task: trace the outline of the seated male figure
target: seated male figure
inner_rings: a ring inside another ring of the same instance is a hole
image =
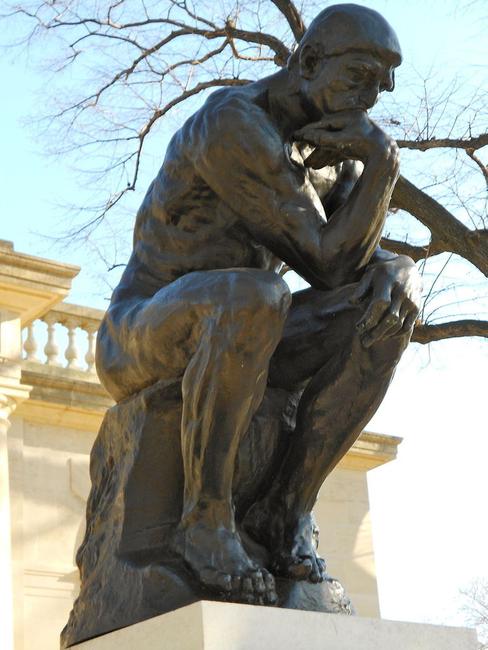
[[[410,338],[418,310],[420,280],[411,259],[381,251],[378,246],[399,168],[397,145],[367,115],[381,92],[394,90],[394,69],[402,60],[394,30],[374,11],[354,5],[337,5],[322,11],[309,27],[286,69],[249,85],[216,91],[174,136],[169,145],[161,170],[149,189],[137,216],[132,254],[99,333],[96,365],[101,379],[117,402],[160,380],[181,380],[183,407],[181,437],[185,480],[183,513],[174,546],[203,584],[237,601],[273,603],[276,599],[273,574],[318,582],[325,578],[324,561],[317,555],[312,509],[322,482],[354,442],[382,400],[397,363]],[[243,522],[248,534],[268,548],[272,559],[269,567],[260,566],[248,556],[236,525],[231,488],[237,450],[268,385],[301,392],[296,430],[268,493],[250,508]],[[284,262],[312,286],[293,295],[279,273]]]

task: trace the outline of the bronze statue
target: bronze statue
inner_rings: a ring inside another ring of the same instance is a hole
[[[120,406],[151,385],[178,385],[181,408],[181,450],[184,482],[180,517],[171,537],[171,550],[209,594],[238,602],[277,603],[275,579],[320,583],[326,578],[324,560],[318,555],[312,509],[321,484],[358,437],[384,397],[396,365],[408,343],[418,312],[420,279],[412,259],[382,251],[378,245],[400,166],[396,143],[367,116],[381,92],[394,90],[394,70],[402,60],[395,32],[377,12],[350,3],[328,7],[315,18],[284,70],[247,86],[217,90],[171,139],[162,168],[150,187],[136,218],[133,252],[98,334],[97,367],[101,381]],[[235,472],[240,447],[267,390],[281,391],[294,406],[293,429],[257,496],[236,505]],[[279,273],[285,263],[312,286],[293,295]],[[250,550],[254,544],[266,549],[266,561]],[[81,557],[95,527],[90,524]],[[99,502],[93,497],[91,519]]]

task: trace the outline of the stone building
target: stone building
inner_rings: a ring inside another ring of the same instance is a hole
[[[99,382],[94,367],[94,347],[96,333],[103,311],[66,302],[72,281],[79,271],[78,267],[16,252],[10,242],[0,241],[0,604],[0,647],[4,650],[51,650],[58,647],[59,632],[65,623],[78,587],[78,575],[74,559],[84,531],[84,508],[89,489],[89,453],[104,413],[113,402]],[[395,458],[399,438],[364,432],[323,488],[316,507],[316,515],[323,532],[320,548],[328,561],[329,573],[339,578],[347,588],[358,614],[378,618],[379,611],[366,475],[369,470]]]

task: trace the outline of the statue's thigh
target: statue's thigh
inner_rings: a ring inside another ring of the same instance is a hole
[[[183,282],[178,281],[164,287],[150,298],[135,297],[118,303],[110,308],[99,331],[97,343],[97,368],[99,376],[109,391],[119,400],[122,392],[126,396],[134,393],[151,383],[161,380],[174,381],[180,379],[194,352],[200,333],[200,325],[215,304],[210,298],[211,288],[200,286],[200,297],[198,297],[198,283],[191,284],[184,277]]]
[[[176,381],[181,378],[201,340],[205,339],[209,344],[213,333],[221,340],[226,321],[221,315],[228,313],[244,317],[245,312],[255,313],[260,303],[269,303],[274,295],[277,304],[287,293],[286,284],[274,273],[251,269],[230,269],[226,270],[197,272],[185,275],[160,290],[151,298],[135,297],[111,307],[103,323],[98,336],[97,367],[101,380],[116,399],[132,394],[151,383],[159,380]]]

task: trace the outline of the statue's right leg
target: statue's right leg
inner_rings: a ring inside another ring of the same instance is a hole
[[[252,561],[243,548],[235,524],[232,497],[232,483],[239,442],[262,399],[266,385],[269,361],[280,339],[291,299],[286,283],[275,273],[251,269],[228,270],[191,273],[177,280],[137,307],[119,327],[127,333],[123,353],[130,378],[126,384],[134,388],[139,372],[141,386],[162,379],[181,378],[183,403],[182,424],[182,451],[185,481],[182,518],[176,538],[176,550],[206,586],[227,593],[230,600],[273,603],[276,599],[273,577]],[[105,383],[110,391],[110,368],[104,368],[102,349],[98,365]],[[117,330],[115,321],[108,329]]]

